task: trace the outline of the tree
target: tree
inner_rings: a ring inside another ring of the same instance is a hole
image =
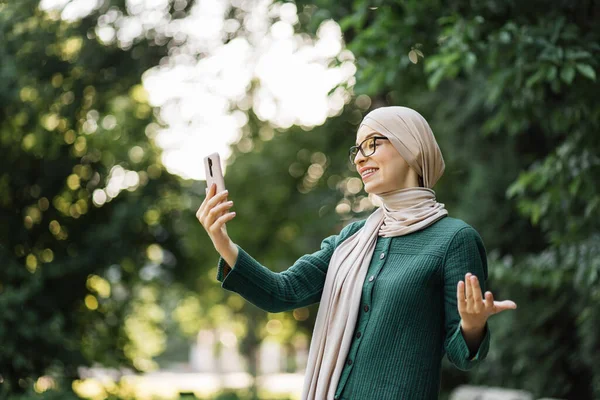
[[[226,182],[239,215],[228,228],[235,241],[272,269],[282,271],[299,256],[317,249],[322,238],[337,233],[345,222],[365,217],[372,209],[346,156],[361,119],[370,109],[387,104],[411,105],[428,119],[441,146],[448,168],[435,190],[452,215],[466,220],[482,234],[490,257],[491,289],[500,297],[511,298],[520,305],[517,312],[492,320],[493,342],[487,363],[469,375],[445,368],[443,390],[468,382],[522,388],[541,396],[588,399],[600,396],[599,341],[594,329],[600,322],[598,206],[599,107],[594,88],[599,60],[596,2],[518,3],[502,0],[474,4],[464,2],[298,1],[298,32],[313,35],[324,20],[338,20],[357,63],[356,85],[345,88],[355,95],[340,113],[308,132],[300,126],[281,130],[244,108],[249,120],[229,162]],[[165,347],[165,325],[175,318],[190,337],[199,329],[226,322],[236,329],[243,352],[250,357],[250,371],[255,375],[257,347],[266,336],[276,336],[289,343],[299,330],[311,333],[317,306],[278,315],[267,314],[223,291],[214,280],[216,253],[193,215],[204,195],[204,183],[183,180],[166,173],[152,137],[160,126],[140,84],[142,74],[157,63],[183,40],[154,27],[128,42],[104,41],[96,28],[100,25],[114,29],[121,18],[131,17],[122,1],[106,1],[84,18],[69,22],[39,10],[35,0],[18,3],[0,2],[0,214],[0,309],[0,371],[3,381],[0,397],[22,390],[43,373],[74,378],[76,366],[96,362],[145,370]],[[172,19],[184,18],[193,4],[176,0],[164,10]],[[265,329],[271,318],[282,321],[277,335]],[[243,23],[244,9],[232,6],[229,15]],[[242,28],[227,39],[247,33]]]
[[[161,322],[160,316],[141,318],[131,315],[148,309],[156,300],[155,289],[173,278],[172,270],[179,253],[178,236],[169,220],[182,209],[180,181],[165,171],[160,161],[160,153],[150,138],[157,126],[140,81],[141,73],[158,63],[166,53],[168,46],[156,44],[166,39],[157,35],[139,38],[127,48],[102,43],[95,34],[98,19],[107,13],[123,16],[122,2],[104,2],[102,7],[79,21],[62,21],[57,14],[40,11],[37,1],[0,2],[0,73],[2,85],[0,92],[0,211],[2,218],[0,229],[0,307],[3,311],[0,317],[0,373],[2,377],[1,395],[22,391],[43,373],[73,380],[78,366],[92,362],[146,369],[154,355],[161,351],[161,337],[151,333]],[[138,322],[154,341],[154,346],[142,348],[129,327]]]
[[[418,108],[430,122],[446,157],[447,171],[437,190],[439,198],[447,201],[450,211],[473,225],[482,233],[491,257],[491,285],[504,297],[514,298],[521,308],[510,316],[492,322],[495,338],[489,362],[472,375],[475,382],[528,389],[539,395],[573,398],[596,398],[598,394],[598,341],[592,327],[598,323],[598,293],[593,288],[598,280],[598,194],[597,181],[599,144],[595,134],[599,126],[598,102],[594,89],[599,60],[598,29],[594,22],[599,10],[595,2],[559,3],[532,2],[518,5],[510,0],[474,4],[458,1],[445,4],[430,1],[394,3],[358,1],[354,3],[319,1],[314,3],[296,2],[305,15],[303,29],[311,31],[328,17],[340,21],[349,48],[356,56],[358,69],[355,93],[369,95],[375,105],[404,104]]]

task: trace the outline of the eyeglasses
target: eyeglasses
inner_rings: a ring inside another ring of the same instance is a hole
[[[372,156],[375,152],[377,147],[377,140],[389,140],[388,138],[381,136],[373,136],[366,139],[357,146],[352,146],[349,150],[349,155],[350,161],[354,166],[356,156],[360,149],[360,151],[364,157]]]

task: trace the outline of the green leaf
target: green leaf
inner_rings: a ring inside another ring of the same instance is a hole
[[[596,81],[596,75],[595,71],[591,65],[579,63],[575,65],[580,74],[593,81]]]
[[[536,203],[532,203],[530,206],[529,214],[532,225],[536,226],[539,222],[542,214],[540,205]]]
[[[565,56],[567,60],[578,60],[586,58],[590,58],[593,56],[589,52],[581,50],[573,50],[569,49],[565,51]]]
[[[546,75],[546,79],[549,81],[554,81],[552,80],[556,79],[557,73],[557,67],[555,66],[551,66],[548,70]]]
[[[443,68],[439,68],[441,69],[438,69],[430,76],[428,80],[428,84],[429,88],[434,89],[436,88],[444,77],[445,71]]]
[[[580,187],[582,182],[581,179],[577,178],[576,177],[569,185],[569,193],[573,196],[575,196],[579,190]]]
[[[425,73],[429,73],[439,68],[441,64],[441,60],[439,55],[435,55],[435,56],[428,57],[426,61],[425,62]]]
[[[599,204],[600,206],[600,197],[595,197],[587,204],[584,212],[584,216],[585,218],[589,218],[592,214],[598,207]]]
[[[567,65],[562,68],[561,69],[560,76],[563,81],[568,84],[571,84],[574,78],[575,74],[575,70],[573,66],[571,65]]]
[[[472,52],[468,52],[465,57],[464,63],[467,71],[472,71],[472,70],[475,65],[477,61],[477,56]]]
[[[546,73],[545,69],[539,69],[536,73],[529,77],[524,85],[528,88],[530,88],[543,78],[546,74]]]

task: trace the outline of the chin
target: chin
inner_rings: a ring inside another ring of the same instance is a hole
[[[381,193],[381,190],[378,190],[378,188],[376,184],[374,184],[368,183],[364,185],[364,191],[369,194],[373,194],[377,195],[377,194]]]

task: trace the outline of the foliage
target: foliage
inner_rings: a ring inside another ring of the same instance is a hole
[[[491,287],[497,294],[514,299],[520,306],[517,312],[492,320],[494,342],[489,361],[469,377],[474,382],[527,389],[539,395],[568,398],[588,399],[600,397],[599,344],[593,327],[598,325],[599,236],[598,183],[600,144],[596,136],[600,125],[600,109],[596,94],[600,32],[593,20],[599,11],[595,2],[527,2],[502,1],[441,3],[432,1],[395,3],[358,1],[341,3],[323,0],[312,4],[297,2],[305,14],[305,29],[312,30],[326,17],[339,20],[358,65],[356,93],[370,95],[374,104],[403,104],[417,108],[427,117],[435,131],[447,161],[446,174],[437,188],[438,197],[447,201],[450,211],[475,226],[482,234],[491,256]],[[446,370],[448,387],[465,378]]]
[[[147,313],[158,299],[152,292],[171,280],[179,251],[170,216],[179,212],[182,187],[177,179],[164,171],[158,150],[150,138],[157,127],[140,80],[142,72],[157,64],[167,49],[143,38],[127,49],[102,44],[94,35],[98,17],[117,7],[108,3],[86,18],[71,23],[60,20],[56,14],[41,12],[36,1],[0,2],[0,150],[0,211],[2,218],[0,229],[0,307],[3,311],[0,317],[0,372],[3,382],[0,393],[4,394],[22,390],[44,373],[74,379],[78,365],[96,362],[109,366],[129,365],[142,370],[149,368],[160,347],[140,349],[141,342],[131,334],[129,327],[145,335],[142,342],[155,337],[162,318],[134,319],[144,309]]]
[[[521,388],[542,396],[584,399],[600,398],[599,304],[600,246],[599,141],[600,109],[596,94],[600,33],[594,21],[599,11],[595,2],[493,0],[484,2],[297,0],[300,21],[295,30],[313,35],[325,19],[338,20],[358,66],[353,98],[340,114],[308,132],[301,127],[279,130],[247,110],[248,122],[228,164],[226,181],[238,215],[228,228],[233,240],[274,271],[284,270],[301,255],[316,250],[324,237],[338,232],[347,221],[364,217],[372,210],[354,170],[347,163],[347,149],[354,142],[357,125],[369,109],[388,104],[412,106],[430,121],[446,159],[446,171],[435,192],[453,216],[466,220],[482,234],[490,257],[490,285],[497,297],[515,299],[520,309],[490,321],[493,337],[489,360],[469,375],[444,367],[444,391],[466,382]],[[222,290],[215,281],[217,255],[193,215],[204,196],[204,183],[186,181],[166,173],[153,139],[160,126],[140,83],[143,72],[158,64],[178,42],[152,29],[127,46],[101,42],[94,32],[100,18],[109,13],[119,18],[129,16],[124,1],[105,1],[84,19],[69,23],[37,9],[38,1],[0,2],[0,258],[0,380],[0,398],[31,386],[41,374],[74,379],[77,366],[94,363],[148,370],[165,348],[180,347],[199,330],[225,326],[234,330],[244,353],[250,357],[250,372],[256,375],[256,348],[266,338],[291,343],[312,331],[317,306],[280,314],[268,314]],[[169,18],[184,18],[193,3],[168,2]],[[230,15],[244,25],[244,9],[233,6]],[[270,320],[280,320],[277,330],[265,328]],[[247,397],[258,396],[255,387]]]
[[[31,392],[21,395],[17,395],[10,398],[13,400],[80,400],[80,397],[71,392],[57,391],[53,390],[49,390],[42,393]]]

